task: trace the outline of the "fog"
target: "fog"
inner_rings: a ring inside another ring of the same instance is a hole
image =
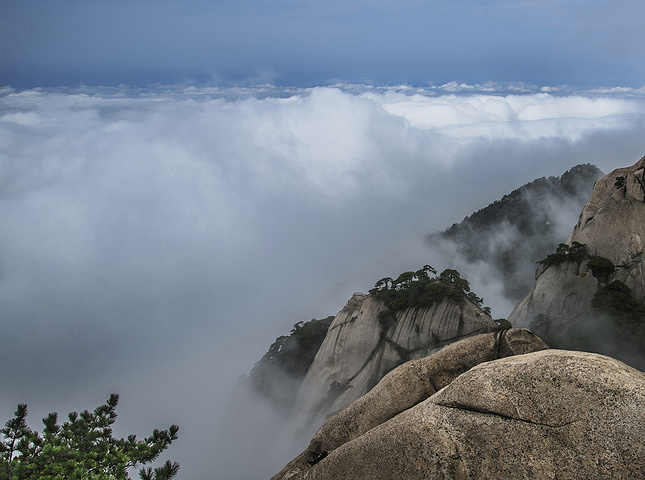
[[[541,176],[559,175],[578,163],[593,163],[606,172],[633,163],[644,154],[645,90],[621,89],[586,91],[552,87],[451,84],[422,88],[340,84],[326,88],[229,87],[80,88],[70,89],[0,90],[0,310],[3,344],[0,354],[0,412],[4,424],[19,403],[28,403],[32,428],[48,413],[94,408],[114,392],[121,394],[116,433],[146,435],[154,428],[180,424],[180,438],[165,457],[181,462],[180,479],[268,478],[296,453],[262,404],[255,407],[257,418],[223,418],[238,376],[248,373],[278,335],[287,334],[294,323],[336,314],[355,291],[367,291],[380,278],[429,264],[438,269],[449,268],[447,258],[424,243],[427,234],[447,227],[525,183]],[[495,278],[462,264],[459,269],[496,317],[507,317],[512,307]]]

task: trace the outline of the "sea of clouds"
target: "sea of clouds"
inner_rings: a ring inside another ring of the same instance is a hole
[[[578,91],[565,87],[540,88],[523,85],[461,85],[456,83],[433,87],[385,87],[345,84],[316,88],[159,86],[146,88],[0,89],[0,312],[3,346],[0,350],[1,423],[10,417],[17,403],[28,403],[33,428],[48,411],[66,412],[97,406],[113,391],[122,394],[117,434],[148,434],[152,428],[180,424],[180,439],[167,456],[182,463],[179,478],[261,478],[280,468],[295,452],[280,452],[247,442],[272,437],[219,430],[220,418],[238,376],[248,372],[278,335],[287,334],[294,322],[336,314],[354,291],[367,291],[380,278],[429,264],[441,269],[453,266],[424,242],[426,234],[443,229],[525,183],[541,176],[559,175],[578,163],[593,163],[606,172],[635,162],[645,154],[645,90],[621,88]],[[512,307],[496,281],[466,267],[462,272],[497,317],[507,317]],[[230,438],[245,439],[233,449]]]

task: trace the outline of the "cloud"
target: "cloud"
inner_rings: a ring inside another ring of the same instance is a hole
[[[605,171],[631,163],[641,156],[645,108],[641,91],[628,91],[509,94],[507,89],[495,95],[495,85],[462,88],[467,94],[424,89],[383,89],[352,85],[335,88],[283,89],[268,85],[210,88],[106,89],[4,90],[0,91],[0,310],[5,348],[0,351],[1,412],[7,419],[19,401],[32,405],[32,423],[53,409],[62,412],[99,405],[113,389],[122,395],[120,409],[126,426],[144,430],[174,422],[186,425],[180,442],[169,456],[182,462],[182,478],[198,478],[211,467],[207,456],[191,455],[197,444],[206,451],[215,441],[212,429],[238,375],[249,371],[276,336],[286,333],[295,322],[335,314],[354,291],[370,289],[376,279],[428,263],[447,269],[423,244],[424,235],[446,227],[524,183],[542,175],[558,175],[577,163],[595,163]],[[494,282],[472,280],[474,291],[499,309],[507,308]]]
[[[380,103],[387,112],[406,118],[412,126],[424,129],[439,129],[447,135],[467,137],[480,136],[491,139],[514,138],[525,140],[547,137],[559,137],[574,141],[591,131],[608,128],[619,129],[624,126],[620,122],[626,120],[625,115],[639,112],[640,106],[620,98],[597,98],[575,95],[564,97],[556,97],[543,92],[533,95],[486,95],[426,97],[421,95],[410,97],[400,93],[386,95]]]

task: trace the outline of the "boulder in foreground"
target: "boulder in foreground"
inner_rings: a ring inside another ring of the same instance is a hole
[[[542,350],[483,363],[458,376],[454,381],[425,400],[327,453],[304,470],[281,471],[283,479],[455,479],[478,478],[513,479],[626,479],[641,478],[645,469],[645,374],[609,357],[596,354],[561,350]]]

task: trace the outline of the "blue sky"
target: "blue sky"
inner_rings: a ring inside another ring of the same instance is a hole
[[[360,0],[316,2],[303,0],[206,1],[202,0],[162,1],[26,0],[3,0],[0,5],[0,85],[22,87],[72,85],[102,85],[167,83],[263,83],[307,86],[325,84],[335,80],[385,84],[439,84],[454,80],[472,83],[489,81],[534,83],[540,85],[569,85],[581,87],[616,85],[636,87],[645,85],[645,64],[642,53],[645,46],[645,6],[641,0],[542,1],[510,0],[489,1],[457,0],[416,1]]]

